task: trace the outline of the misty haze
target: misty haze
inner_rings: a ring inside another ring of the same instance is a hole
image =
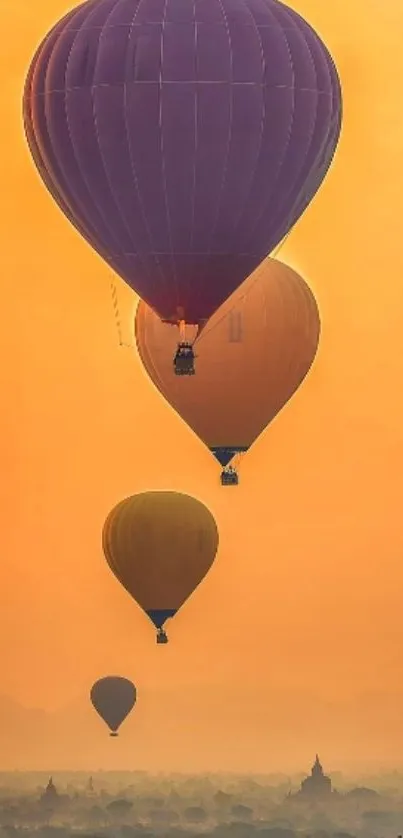
[[[280,774],[262,775],[208,774],[191,775],[162,773],[153,775],[146,772],[95,772],[91,775],[80,772],[59,772],[49,777],[43,772],[0,773],[0,838],[68,838],[75,835],[85,838],[197,838],[204,835],[219,838],[332,838],[396,838],[403,826],[403,774],[396,772],[374,776],[347,777],[341,774],[327,776],[317,755],[309,774],[289,777]]]

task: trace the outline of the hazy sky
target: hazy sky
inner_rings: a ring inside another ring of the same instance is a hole
[[[214,459],[152,388],[134,350],[119,348],[111,302],[110,271],[66,221],[39,180],[25,144],[21,118],[21,91],[31,56],[43,35],[72,5],[64,0],[0,0],[1,199],[2,289],[0,334],[2,555],[0,569],[0,693],[30,707],[61,711],[51,740],[62,764],[79,765],[96,753],[97,764],[111,767],[110,742],[85,704],[91,681],[109,672],[133,677],[139,689],[139,708],[127,726],[121,764],[133,768],[133,746],[139,763],[169,768],[174,742],[175,767],[248,765],[259,769],[310,764],[313,750],[322,752],[325,768],[373,758],[397,763],[403,746],[403,626],[401,602],[403,577],[403,248],[402,3],[370,0],[296,0],[292,4],[322,35],[338,64],[344,90],[344,127],[336,160],[321,191],[281,251],[281,258],[301,273],[318,297],[323,327],[319,356],[308,380],[243,462],[239,489],[221,489]],[[207,580],[170,626],[170,646],[157,649],[152,627],[111,575],[101,553],[100,534],[104,518],[116,501],[133,492],[166,488],[189,492],[204,501],[215,514],[222,538],[218,559]],[[3,766],[41,766],[47,746],[29,726],[10,731],[11,704],[0,702],[0,753]],[[156,692],[161,683],[169,691],[168,712],[162,700],[147,728],[141,690]],[[122,287],[119,297],[128,335],[135,301]],[[190,715],[184,726],[181,707],[186,696]]]

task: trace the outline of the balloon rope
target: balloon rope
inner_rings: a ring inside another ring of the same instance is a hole
[[[239,468],[243,457],[246,452],[236,452],[229,464],[230,465],[238,472],[239,472]]]
[[[200,344],[203,338],[215,330],[221,322],[227,318],[228,316],[239,304],[247,295],[250,291],[251,287],[259,280],[259,267],[255,270],[257,274],[253,281],[249,284],[247,289],[242,296],[238,297],[231,309],[224,314],[222,316],[210,329],[206,328],[195,340],[194,343]],[[274,259],[282,248],[287,240],[291,232],[291,229],[281,241],[270,257],[265,257],[267,258]]]
[[[119,308],[117,288],[116,282],[114,277],[111,278],[110,284],[112,303],[114,314],[115,323],[118,336],[119,343],[119,347],[134,349],[134,345],[129,344],[123,341],[122,328],[120,313]]]

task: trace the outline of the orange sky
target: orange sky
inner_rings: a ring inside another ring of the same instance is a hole
[[[400,2],[296,0],[290,4],[311,22],[329,46],[338,64],[344,91],[344,127],[337,158],[324,186],[280,253],[309,282],[319,302],[323,327],[319,356],[307,382],[244,460],[239,489],[221,489],[214,460],[151,386],[134,351],[119,348],[110,295],[110,271],[66,221],[39,180],[25,144],[20,113],[23,78],[38,41],[72,4],[63,0],[0,0],[1,76],[0,234],[2,247],[0,488],[3,514],[0,577],[0,693],[26,706],[58,712],[50,759],[59,764],[111,766],[118,759],[123,766],[279,769],[305,765],[319,748],[326,766],[338,768],[372,759],[399,763],[403,745],[403,521],[401,500],[403,487],[403,180],[402,49],[403,6]],[[166,488],[189,492],[204,501],[216,515],[221,537],[219,556],[207,580],[170,627],[170,646],[157,649],[149,623],[109,573],[100,549],[100,531],[107,512],[120,498],[138,491]],[[132,677],[139,689],[139,704],[117,758],[86,703],[91,681],[109,672]],[[28,728],[8,736],[7,702],[0,721],[0,766],[42,766],[48,746]],[[163,707],[150,719],[140,690],[157,695],[161,683],[170,693],[166,718]],[[128,327],[134,301],[118,279],[121,305]],[[68,720],[73,719],[78,735],[73,742]],[[191,710],[181,725],[185,698]],[[172,763],[171,740],[177,749]]]

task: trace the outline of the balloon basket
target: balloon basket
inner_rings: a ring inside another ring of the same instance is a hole
[[[195,375],[195,367],[194,365],[195,357],[191,343],[185,341],[178,344],[177,350],[173,360],[174,369],[175,375],[180,376],[191,375]]]
[[[162,633],[157,633],[156,640],[157,645],[164,645],[168,643],[168,638],[165,632],[160,632]]]
[[[221,474],[221,486],[235,486],[239,484],[239,478],[238,474],[234,468],[230,470],[223,470]]]

